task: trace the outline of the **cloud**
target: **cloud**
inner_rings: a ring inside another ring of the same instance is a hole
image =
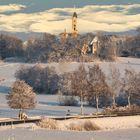
[[[77,8],[76,11],[78,15],[78,29],[80,33],[99,31],[100,30],[110,32],[123,32],[136,29],[136,28],[140,26],[140,12],[134,10],[136,9],[140,9],[140,4],[133,4],[131,5],[94,5],[86,6],[81,8]],[[55,34],[58,34],[64,31],[65,27],[69,33],[70,31],[71,33],[71,17],[75,9],[71,8],[54,8],[52,9],[41,12],[31,13],[16,13],[8,15],[4,14],[0,14],[0,29],[4,31],[17,32],[47,32]],[[24,6],[17,5],[13,6],[15,10],[19,9]],[[133,11],[132,15],[131,11]]]
[[[25,5],[15,4],[10,4],[8,5],[0,5],[0,13],[8,12],[13,11],[18,11],[27,7]]]

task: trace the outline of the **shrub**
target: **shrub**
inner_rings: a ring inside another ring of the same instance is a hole
[[[127,99],[127,95],[123,93],[121,94],[116,98],[116,102],[117,106],[126,106],[128,103]]]
[[[78,122],[77,124],[71,123],[68,129],[70,130],[79,131],[91,131],[100,130],[100,127],[93,123],[94,122],[89,121],[85,121],[85,122],[79,124]]]
[[[82,125],[71,123],[68,128],[69,130],[78,131],[83,131],[83,129]]]
[[[89,131],[100,130],[99,126],[98,126],[90,121],[86,121],[83,125],[84,126],[84,130]]]
[[[63,106],[74,106],[78,105],[78,102],[74,96],[66,96],[60,95],[58,98],[59,104]]]
[[[140,107],[136,105],[131,105],[129,108],[128,106],[122,107],[114,107],[116,108],[112,107],[109,107],[104,110],[104,113],[108,114],[115,113],[119,114],[122,113],[133,113],[131,114],[135,113],[140,112]]]
[[[101,108],[110,106],[112,104],[112,100],[111,97],[103,96],[101,98],[100,96],[99,105],[100,109]],[[88,100],[88,104],[91,106],[96,107],[96,100],[94,98],[90,98],[92,99]]]
[[[57,125],[57,121],[55,120],[50,119],[46,118],[42,118],[42,119],[39,124],[40,127],[43,128],[53,129],[57,129],[58,128]]]

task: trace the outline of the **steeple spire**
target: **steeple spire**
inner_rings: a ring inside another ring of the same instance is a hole
[[[76,6],[74,4],[74,11],[76,11]]]
[[[72,31],[73,37],[77,37],[78,32],[77,27],[77,21],[78,15],[77,17],[76,8],[74,4],[74,12],[72,18]]]

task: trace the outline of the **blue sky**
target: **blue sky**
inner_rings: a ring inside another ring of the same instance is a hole
[[[48,32],[58,34],[66,28],[69,33],[71,30],[71,17],[74,10],[74,4],[77,8],[76,11],[78,14],[78,28],[80,33],[87,32],[91,31],[92,32],[100,30],[110,32],[124,32],[128,31],[133,30],[140,26],[140,0],[0,0],[0,31],[19,32]]]
[[[0,5],[5,5],[13,3],[21,4],[25,5],[24,4],[29,6],[29,8],[27,8],[24,12],[42,11],[43,10],[54,8],[72,7],[75,5],[78,7],[81,7],[87,5],[100,4],[100,5],[117,4],[126,4],[130,3],[133,4],[138,3],[136,4],[140,3],[140,0],[0,0]]]

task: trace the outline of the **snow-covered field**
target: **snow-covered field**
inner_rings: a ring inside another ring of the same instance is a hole
[[[20,124],[12,127],[10,126],[1,126],[0,129],[0,140],[48,140],[139,140],[140,134],[140,116],[130,116],[126,117],[118,117],[112,118],[114,117],[106,118],[100,118],[88,119],[92,122],[97,125],[101,128],[101,130],[95,131],[68,131],[67,129],[70,124],[81,124],[87,120],[81,119],[83,120],[75,119],[59,121],[57,123],[59,127],[59,130],[52,130],[42,129],[34,124],[33,123],[25,124]]]
[[[140,129],[130,126],[131,127],[126,127],[127,129],[125,130],[121,130],[105,132],[67,132],[57,131],[37,130],[33,131],[31,130],[20,128],[22,129],[5,130],[7,131],[0,130],[0,140],[6,140],[11,136],[15,137],[15,140],[33,140],[31,139],[38,140],[47,140],[45,139],[52,140],[72,140],[70,139],[76,140],[74,139],[81,140],[134,140],[139,140],[140,136]],[[4,82],[0,84],[0,117],[16,117],[18,113],[16,110],[13,110],[8,107],[6,101],[5,96],[8,92],[9,88],[15,80],[16,80],[14,75],[16,71],[23,64],[19,63],[12,63],[0,62],[0,78],[4,78],[5,80]],[[80,112],[80,108],[79,107],[75,107],[59,106],[58,103],[58,96],[52,95],[37,95],[37,99],[38,103],[37,108],[28,112],[30,116],[34,116],[32,115],[38,116],[38,115],[42,116],[47,115],[54,116],[61,116],[65,115],[65,114],[68,109],[72,111],[70,112],[75,114]],[[118,58],[118,61],[116,62],[111,63],[107,62],[97,62],[106,74],[108,74],[108,71],[110,64],[113,64],[120,69],[122,75],[124,74],[124,70],[130,68],[134,69],[135,71],[140,72],[140,59],[128,58]],[[60,73],[72,71],[76,69],[81,64],[74,62],[72,63],[60,63],[42,64],[45,66],[53,66],[55,67],[57,72]],[[91,113],[95,111],[95,109],[91,107],[85,107],[84,110],[86,114],[87,114]],[[106,125],[107,124],[111,121],[115,123],[112,125],[116,125],[114,119],[110,119],[106,121]],[[92,65],[96,63],[85,63],[86,68],[87,67]],[[103,123],[101,122],[106,120],[95,120],[99,123]],[[24,64],[27,65],[35,65],[33,64]],[[121,123],[127,123],[125,121]],[[137,123],[137,117],[135,120],[136,120]],[[129,128],[134,128],[132,129],[128,129]],[[111,130],[111,125],[110,128]]]
[[[8,92],[9,88],[16,79],[15,78],[15,73],[23,63],[14,63],[0,62],[0,78],[5,79],[5,81],[0,84],[0,117],[16,117],[17,113],[17,111],[8,108],[6,101],[5,96]],[[65,114],[68,109],[70,110],[72,111],[70,112],[75,114],[80,112],[80,111],[79,107],[73,107],[59,106],[58,103],[58,96],[52,95],[37,95],[37,98],[38,104],[35,110],[29,111],[29,114],[32,115],[53,115],[60,116],[65,115]],[[124,70],[127,68],[131,68],[138,72],[140,72],[140,59],[132,58],[118,58],[117,62],[109,63],[111,62],[97,62],[106,74],[108,74],[110,64],[114,64],[116,67],[120,69],[122,75],[124,74]],[[52,66],[56,68],[57,73],[62,73],[72,71],[76,69],[77,69],[80,64],[81,63],[73,62],[71,63],[57,63],[43,64],[41,65],[48,66]],[[91,113],[95,111],[95,109],[91,107],[85,107],[84,111],[87,114]],[[96,64],[94,62],[92,63],[85,63],[86,68],[89,66]],[[23,64],[29,66],[34,65],[36,64]]]
[[[17,128],[19,129],[9,129],[5,131],[0,131],[0,140],[139,140],[140,136],[140,129],[127,129],[111,131],[103,131],[85,132],[76,132],[68,131],[52,130],[33,130],[29,128],[27,129],[21,128]]]
[[[97,125],[101,128],[101,130],[95,131],[88,131],[84,132],[78,131],[68,131],[67,129],[70,124],[81,124],[87,120],[81,119],[83,120],[75,119],[59,121],[57,123],[59,127],[59,130],[52,130],[42,129],[34,124],[33,123],[25,124],[20,124],[12,127],[10,126],[0,126],[0,140],[48,140],[139,140],[140,134],[140,116],[129,116],[127,117],[120,117],[112,118],[114,117],[106,118],[100,118],[88,119],[92,122]]]
[[[139,128],[140,126],[140,115],[136,116],[132,116],[118,117],[114,117],[100,118],[84,119],[72,119],[68,120],[58,121],[58,125],[61,130],[66,130],[70,125],[71,124],[79,126],[79,125],[85,123],[83,122],[89,121],[93,124],[97,125],[100,129],[105,131],[122,129],[137,128]]]

